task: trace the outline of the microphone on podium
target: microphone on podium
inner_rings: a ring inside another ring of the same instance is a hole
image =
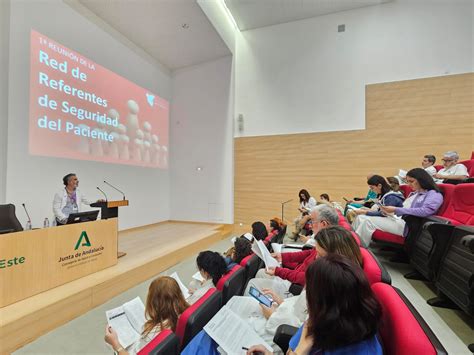
[[[22,203],[22,205],[28,218],[28,222],[31,223],[31,219],[27,210],[26,207],[25,203]]]
[[[127,199],[125,197],[125,193],[124,195],[123,191],[120,190],[106,181],[104,180],[103,182],[114,189],[119,192],[123,195],[123,200]]]
[[[96,188],[104,195],[106,203],[108,200],[107,196],[104,191],[97,186]]]
[[[27,225],[26,224],[26,229],[28,230],[32,228],[32,224],[31,219],[27,210],[26,207],[25,203],[22,203],[22,205],[28,218]]]

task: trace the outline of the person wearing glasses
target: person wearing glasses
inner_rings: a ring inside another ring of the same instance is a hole
[[[248,282],[244,295],[248,297],[250,288],[252,286],[260,290],[264,288],[271,289],[282,298],[287,298],[291,284],[294,283],[304,286],[305,280],[305,273],[307,268],[314,260],[317,254],[316,249],[311,249],[298,252],[276,253],[272,254],[276,260],[282,264],[282,267],[264,268],[259,270],[254,278]],[[312,222],[312,231],[315,236],[319,231],[332,225],[338,225],[339,221],[339,217],[335,209],[324,204],[318,205],[311,210],[310,214]]]
[[[433,177],[436,183],[442,183],[446,180],[460,181],[467,179],[469,176],[466,165],[461,164],[457,164],[459,157],[458,153],[455,151],[449,151],[445,153],[442,160],[444,167],[436,174]]]
[[[84,211],[81,207],[82,204],[89,205],[92,203],[78,190],[79,180],[75,173],[68,173],[63,179],[64,188],[57,192],[54,197],[53,204],[53,211],[57,225],[62,225],[66,223],[70,214]]]

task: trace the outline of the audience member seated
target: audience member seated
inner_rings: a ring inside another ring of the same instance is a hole
[[[432,178],[437,172],[437,171],[434,165],[436,161],[436,157],[433,155],[425,155],[422,161],[422,167]]]
[[[400,184],[398,180],[394,177],[387,177],[386,179],[390,187],[393,192],[400,192]]]
[[[384,206],[380,206],[380,210],[385,214],[391,217],[383,219],[381,224],[379,220],[369,220],[366,227],[371,230],[378,229],[390,233],[406,237],[408,233],[408,229],[405,222],[401,217],[405,215],[410,215],[418,217],[427,217],[435,214],[443,203],[443,196],[439,188],[426,170],[419,168],[415,168],[407,172],[407,184],[414,190],[403,203],[403,207]]]
[[[310,219],[309,213],[317,204],[315,198],[311,197],[308,191],[302,188],[299,193],[299,197],[300,205],[298,209],[301,215],[296,218],[294,222],[295,222],[295,229],[293,233],[293,239],[297,239],[298,234],[300,234],[305,225]]]
[[[257,240],[265,240],[268,235],[267,227],[266,227],[264,223],[259,221],[257,221],[252,224],[252,233],[253,237]]]
[[[437,171],[434,165],[436,161],[436,157],[433,155],[429,155],[429,154],[424,156],[421,164],[423,169],[432,177],[437,173]],[[406,177],[406,175],[400,175],[400,174],[394,177],[399,181],[400,184],[407,184]]]
[[[178,318],[189,306],[185,300],[178,284],[173,278],[166,276],[161,276],[156,279],[150,284],[145,307],[145,317],[147,320],[144,325],[141,338],[125,349],[120,344],[116,331],[112,327],[107,326],[105,332],[105,341],[110,344],[116,353],[122,355],[130,354],[131,355],[136,354],[163,330],[168,329],[175,331]]]
[[[208,290],[216,286],[221,277],[227,272],[227,265],[223,256],[217,252],[209,251],[204,251],[199,253],[196,261],[197,263],[197,267],[204,280],[201,282],[193,279],[188,287],[191,295],[187,300],[189,304],[192,304],[199,300]]]
[[[310,266],[306,275],[306,296],[308,307],[308,320],[298,331],[290,341],[290,348],[287,354],[329,354],[374,355],[383,354],[382,347],[377,337],[377,332],[381,315],[381,306],[375,297],[361,268],[345,257],[334,253],[323,258],[319,258]],[[248,354],[255,353],[256,348],[250,347]]]
[[[355,197],[351,200],[348,200],[344,198],[346,200],[346,204],[344,212],[344,215],[346,215],[348,211],[352,208],[358,208],[365,207],[369,208],[372,207],[372,206],[375,201],[377,197],[377,195],[373,190],[369,188],[369,190],[365,198],[359,197]],[[372,173],[367,176],[367,180],[369,180],[372,176],[376,175]]]
[[[326,204],[338,210],[342,213],[344,213],[344,209],[339,202],[331,201],[329,195],[325,193],[324,193],[320,195],[321,204],[322,203]]]
[[[383,229],[384,223],[387,223],[388,218],[384,215],[380,209],[380,206],[387,206],[402,207],[403,205],[404,197],[402,193],[398,192],[393,192],[384,177],[377,175],[373,175],[367,182],[369,186],[377,195],[379,202],[370,209],[355,209],[354,212],[357,216],[353,223],[353,227],[355,231],[360,237],[363,242],[368,246],[371,240],[373,232],[377,229]]]
[[[282,233],[283,230],[286,225],[280,218],[276,217],[275,217],[270,220],[269,232],[267,236],[264,241],[267,243],[272,242],[270,241],[280,233]]]
[[[255,278],[250,280],[245,291],[245,295],[248,295],[249,287],[253,286],[258,289],[266,288],[271,289],[283,299],[288,295],[289,288],[293,282],[304,286],[305,278],[304,274],[308,266],[316,258],[316,249],[312,249],[299,252],[287,253],[275,253],[274,257],[283,264],[279,267],[259,270]],[[315,235],[322,229],[332,225],[338,225],[339,217],[336,210],[326,205],[317,205],[310,213],[312,221],[312,230]]]
[[[235,265],[239,264],[244,258],[252,253],[252,242],[253,238],[249,239],[246,235],[249,234],[249,237],[251,237],[250,233],[247,233],[235,239],[233,247],[228,250],[225,254],[225,261],[227,265],[227,271],[230,271]]]
[[[277,351],[281,350],[273,342],[273,338],[278,327],[282,324],[286,324],[297,327],[300,327],[307,318],[307,314],[306,295],[304,290],[300,295],[284,299],[270,289],[263,289],[262,292],[272,297],[273,301],[272,307],[267,307],[261,304],[256,301],[252,303],[251,317],[243,320],[252,323],[253,327],[260,336]],[[317,243],[316,247],[318,251],[318,258],[335,253],[346,257],[362,268],[362,256],[360,250],[351,233],[339,226],[330,226],[319,231],[316,238]],[[202,349],[209,349],[212,343],[206,334],[201,334],[193,340],[191,345],[185,349],[184,354],[191,353],[191,350]],[[239,310],[244,306],[251,307],[245,297],[235,297],[226,305],[239,314]],[[210,353],[214,353],[211,349]]]
[[[267,320],[265,327],[265,334],[269,335],[269,341],[272,340],[277,328],[282,324],[288,324],[293,326],[300,327],[306,318],[307,314],[306,296],[305,289],[299,296],[290,297],[285,299],[281,297],[271,289],[264,289],[261,291],[272,296],[274,304],[271,308],[264,306],[260,304],[261,311]],[[359,247],[352,236],[350,232],[339,226],[330,226],[319,231],[316,237],[316,246],[317,254],[316,258],[324,257],[330,254],[337,254],[342,255],[353,261],[357,265],[362,266],[362,256]],[[260,332],[259,333],[266,341],[268,337]]]
[[[468,178],[469,176],[466,165],[461,164],[457,164],[459,157],[458,153],[454,151],[449,151],[444,154],[442,161],[443,161],[443,168],[434,175],[433,176],[436,183],[454,183],[459,182]]]

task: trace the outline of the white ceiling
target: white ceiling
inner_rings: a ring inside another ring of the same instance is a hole
[[[172,70],[201,63],[232,54],[229,50],[195,0],[80,0],[78,1],[115,29],[166,67]],[[182,24],[187,24],[190,28],[184,29]]]
[[[381,4],[393,0],[225,0],[226,4],[233,16],[238,26],[241,31],[295,21],[337,12],[350,10],[362,7]]]

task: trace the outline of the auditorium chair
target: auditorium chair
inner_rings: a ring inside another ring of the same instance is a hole
[[[440,262],[439,269],[435,278],[435,285],[439,291],[440,297],[435,298],[428,301],[429,305],[440,306],[450,305],[445,303],[446,299],[450,300],[465,312],[473,317],[474,313],[474,227],[470,226],[460,226],[453,228],[453,231],[448,239],[449,243]]]
[[[269,248],[270,247],[272,243],[282,244],[283,242],[283,240],[286,234],[287,228],[287,226],[284,226],[280,232],[275,236],[272,238],[268,244]]]
[[[360,237],[353,231],[352,227],[345,217],[340,211],[336,209],[339,219],[339,221],[338,225],[351,232],[358,245],[364,248],[368,248],[367,247],[363,241],[361,241]]]
[[[403,355],[410,354],[437,355],[448,354],[428,325],[401,291],[389,285],[382,283],[376,283],[371,286],[374,293],[382,307],[382,315],[381,324],[379,328],[379,333],[384,351],[385,355]]]
[[[222,304],[225,305],[229,299],[236,295],[241,295],[243,291],[243,287],[245,286],[246,276],[245,269],[239,265],[235,265],[231,270],[221,277],[216,286],[217,289],[222,292]]]
[[[245,268],[245,275],[246,281],[250,280],[250,279],[254,278],[261,264],[261,259],[255,254],[251,254],[241,260],[240,265],[241,267]]]
[[[181,352],[179,347],[180,341],[177,335],[171,331],[171,330],[167,329],[162,331],[150,342],[137,353],[137,355],[177,355]]]
[[[360,246],[361,257],[362,255],[363,269],[365,274],[370,284],[380,282],[388,284],[391,284],[391,276],[383,265],[371,251]],[[294,295],[298,295],[303,291],[303,286],[298,284],[292,283],[289,289],[289,292]]]
[[[370,284],[378,282],[382,282],[387,284],[391,284],[391,276],[385,268],[379,261],[373,253],[369,249],[360,248],[361,253],[363,261],[363,269],[368,280]]]
[[[15,209],[15,205],[11,204],[7,204],[3,205],[0,205],[0,234],[2,234],[14,232],[23,231],[22,225],[18,220],[16,216]]]
[[[447,184],[443,185],[448,200],[447,205],[440,215],[429,217],[425,219],[420,233],[415,238],[410,256],[410,262],[415,268],[418,273],[428,280],[433,280],[437,272],[442,257],[445,253],[455,226],[462,225],[474,225],[474,184],[466,184],[454,185],[450,189]],[[419,278],[414,272],[406,275],[407,278]],[[449,197],[449,190],[453,190],[452,197]]]
[[[203,328],[214,315],[218,312],[222,305],[222,293],[214,287],[206,292],[200,299],[188,308],[179,316],[175,333],[179,338],[181,347],[183,350],[188,343],[197,333],[203,329]]]

